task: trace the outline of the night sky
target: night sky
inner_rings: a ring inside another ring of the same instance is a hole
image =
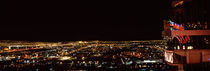
[[[162,39],[161,34],[163,28],[162,21],[166,18],[167,14],[170,4],[167,0],[152,0],[140,1],[142,0],[136,1],[100,1],[102,0],[95,1],[91,1],[87,0],[81,1],[77,0],[77,2],[51,1],[21,1],[17,0],[17,1],[10,2],[5,6],[9,7],[5,9],[6,13],[2,15],[0,30],[1,36],[0,34],[2,40],[40,40],[44,41],[67,40],[149,40]]]

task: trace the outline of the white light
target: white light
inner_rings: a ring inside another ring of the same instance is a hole
[[[65,57],[61,57],[60,60],[67,60],[71,58],[66,56]]]
[[[188,49],[193,49],[193,46],[188,46],[187,50]]]
[[[183,49],[185,49],[185,46],[183,46]]]
[[[154,60],[145,60],[142,62],[149,63],[156,63],[156,61]]]
[[[177,46],[177,49],[180,49],[180,46]]]
[[[165,60],[168,62],[173,63],[173,53],[169,53],[165,52],[164,57],[165,55]]]

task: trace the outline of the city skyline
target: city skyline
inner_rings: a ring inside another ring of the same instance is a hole
[[[210,71],[210,40],[209,35],[210,37],[209,9],[209,0],[165,0],[129,1],[80,1],[76,0],[76,1],[21,1],[10,1],[6,3],[2,7],[8,6],[8,13],[4,13],[4,15],[0,15],[1,19],[0,32],[0,71],[69,71],[73,70],[90,71],[96,70],[98,71],[115,70],[119,71],[123,70],[148,71]]]

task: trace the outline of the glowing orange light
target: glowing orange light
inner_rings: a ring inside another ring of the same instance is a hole
[[[180,1],[176,3],[175,2],[174,7],[175,7],[179,5],[181,5],[185,2],[184,1]]]

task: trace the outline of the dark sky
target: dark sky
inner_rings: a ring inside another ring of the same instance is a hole
[[[1,39],[6,40],[143,40],[162,39],[161,35],[162,27],[162,21],[167,15],[168,8],[170,5],[167,0],[160,0],[156,1],[150,0],[140,1],[142,0],[136,1],[100,1],[102,0],[92,1],[87,0],[81,1],[77,0],[77,2],[53,1],[21,1],[17,0],[16,2],[8,2],[7,14],[3,15],[1,20],[4,21],[0,27]]]

